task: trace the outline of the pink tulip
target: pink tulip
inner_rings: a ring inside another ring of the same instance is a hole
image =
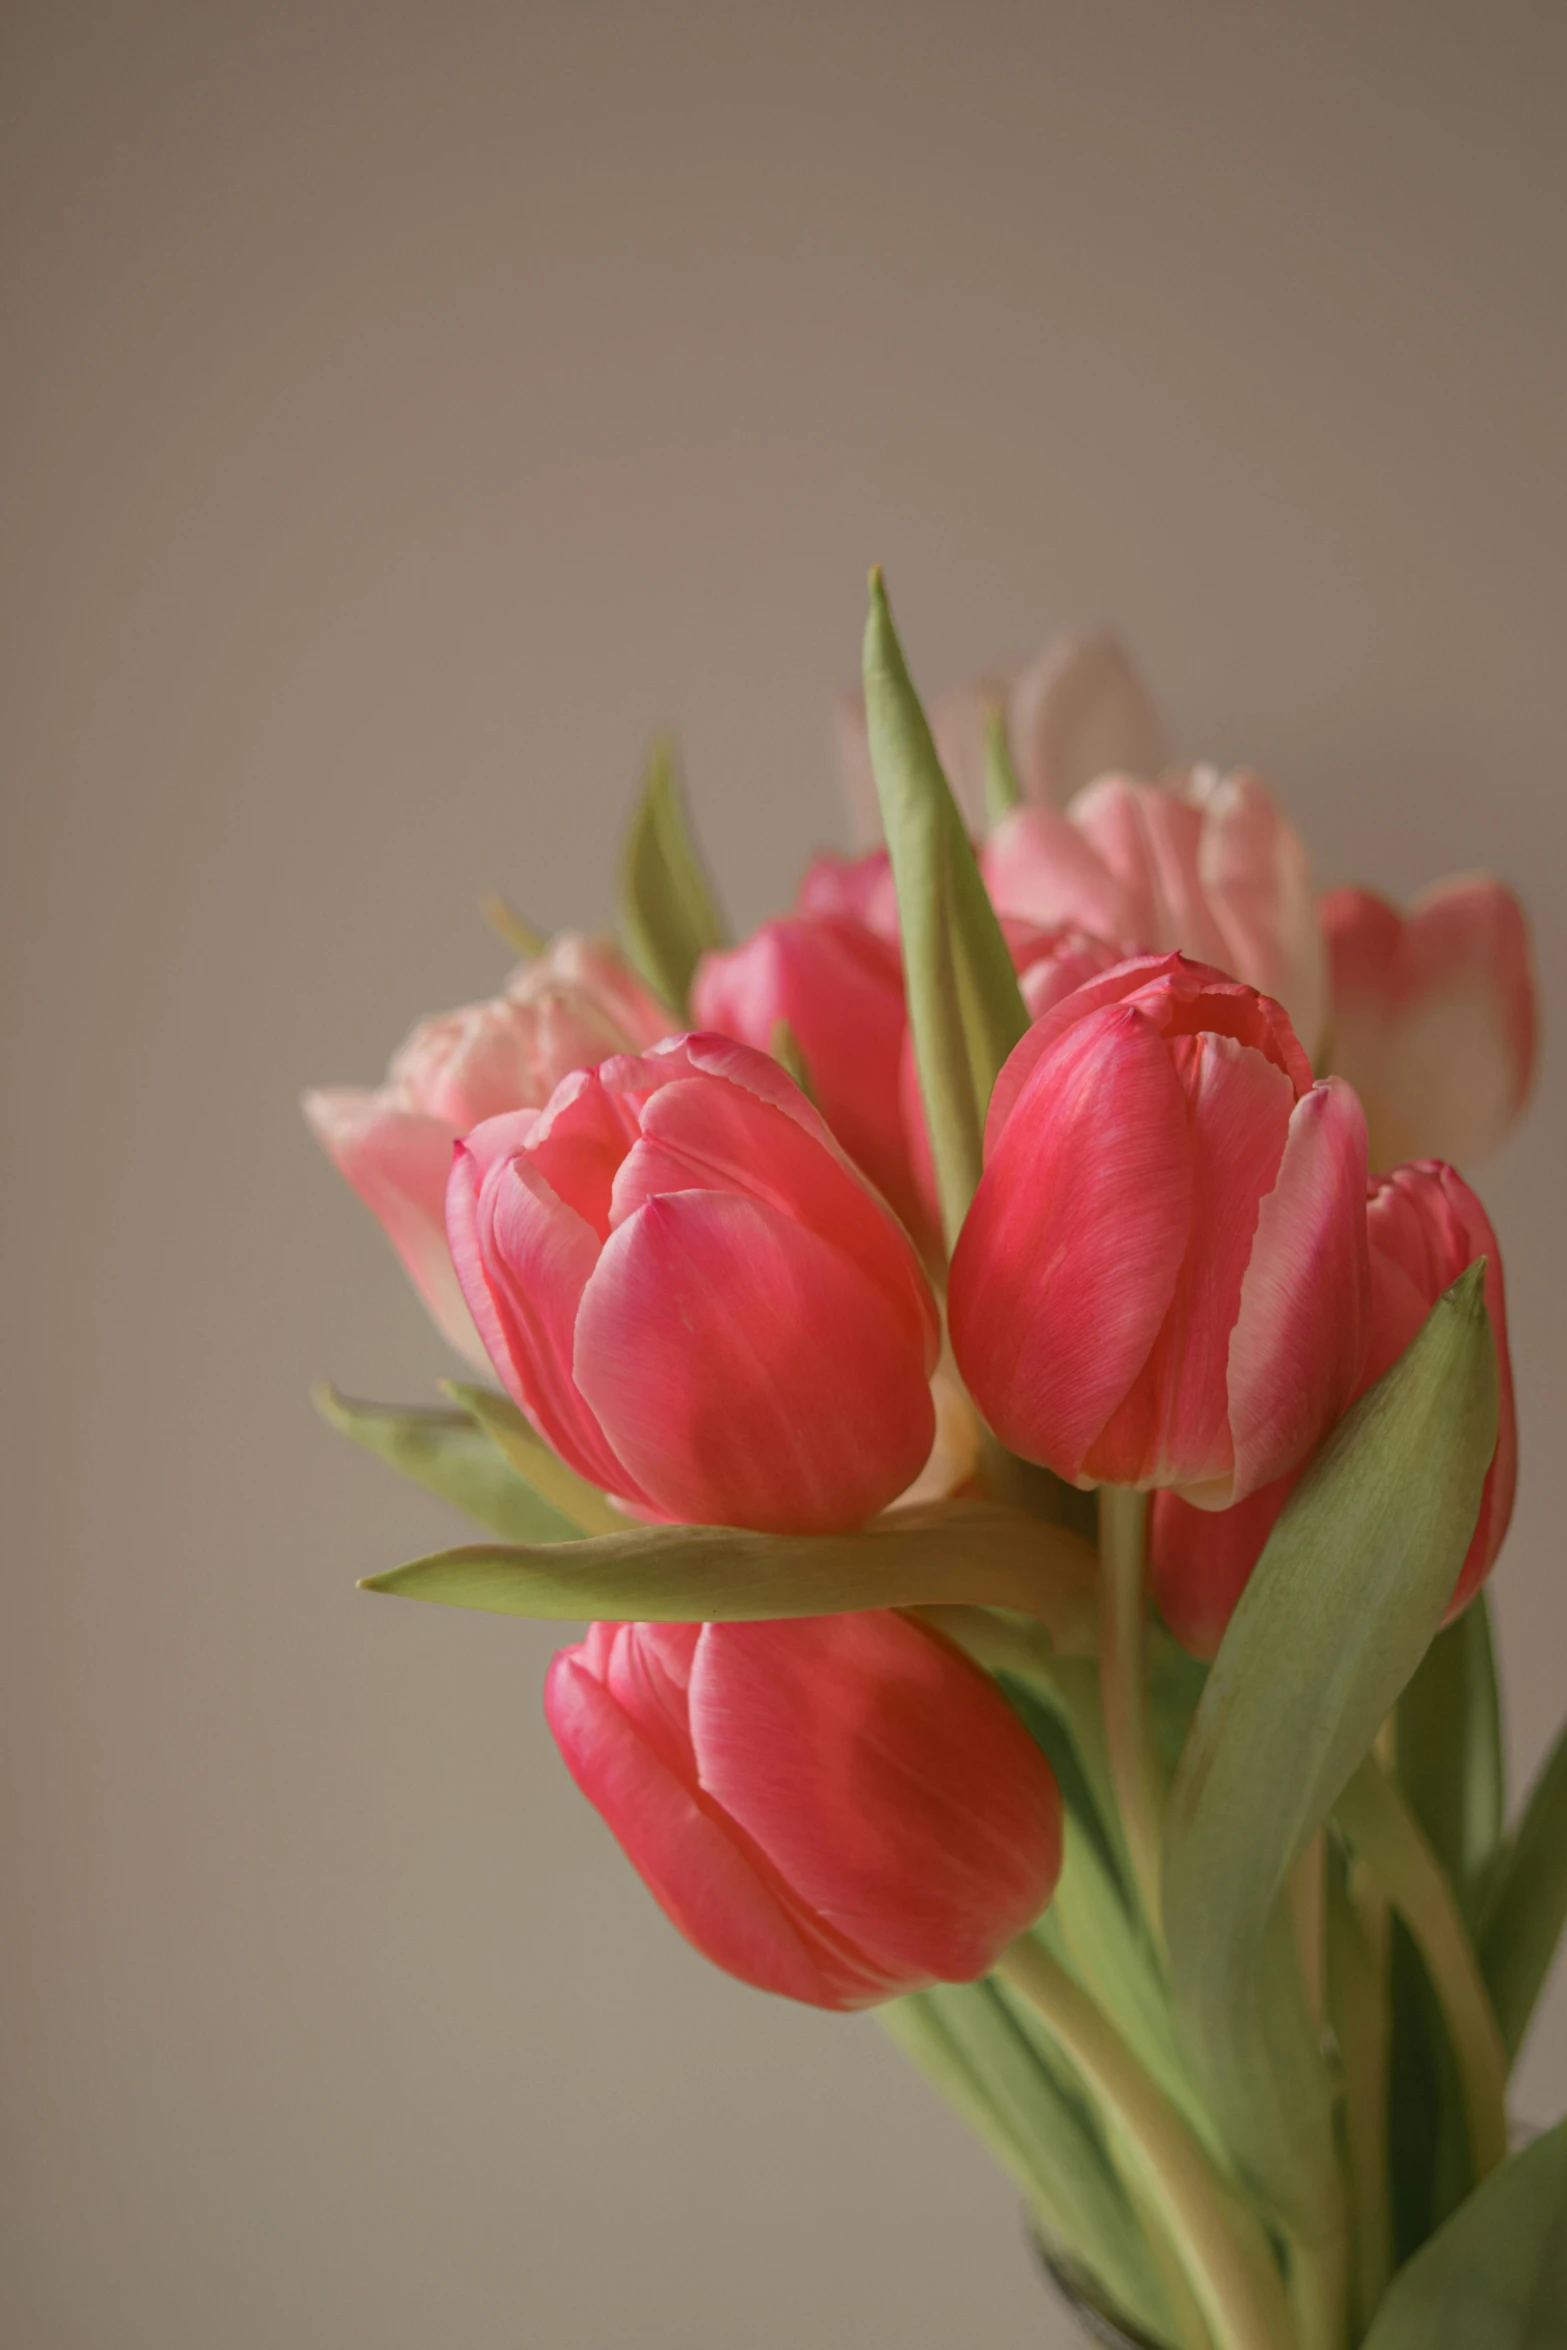
[[[1302,1040],[1314,1048],[1324,1023],[1325,965],[1304,845],[1255,776],[1197,767],[1167,787],[1107,774],[1075,797],[1064,811],[1026,805],[999,824],[981,853],[982,870],[997,910],[1043,925],[1071,923],[1100,936],[1126,940],[1149,952],[1180,951],[1233,975],[1282,1002]]]
[[[689,1035],[567,1078],[543,1108],[488,1121],[466,1136],[454,1159],[446,1209],[452,1253],[467,1304],[505,1387],[556,1451],[590,1481],[645,1517],[807,1533],[852,1528],[891,1501],[918,1474],[932,1446],[937,1315],[912,1245],[784,1071],[764,1054],[713,1035]]]
[[[1104,628],[1058,636],[1022,669],[969,681],[935,696],[929,707],[931,729],[947,780],[972,832],[982,831],[986,818],[986,732],[992,713],[1001,711],[1025,800],[1036,805],[1062,805],[1080,788],[1106,772],[1159,773],[1167,757],[1161,723],[1142,680],[1117,634]],[[881,835],[879,803],[869,751],[863,700],[857,695],[843,697],[835,714],[836,749],[843,788],[857,834],[868,843]]]
[[[484,1368],[488,1360],[461,1294],[446,1239],[445,1200],[454,1140],[467,1129],[504,1112],[542,1104],[570,1069],[653,1043],[669,1029],[669,1018],[608,944],[567,934],[513,976],[506,994],[419,1023],[394,1054],[381,1087],[313,1090],[302,1099],[306,1120],[342,1174],[378,1217],[439,1328],[457,1351]]]
[[[893,944],[899,939],[899,920],[890,857],[884,848],[853,858],[820,851],[809,866],[797,892],[794,911],[799,915],[836,917],[858,922]]]
[[[1359,1090],[1367,1112],[1372,1164],[1381,1167],[1426,1154],[1469,1166],[1501,1141],[1527,1099],[1533,1075],[1536,1043],[1536,997],[1526,919],[1515,895],[1494,879],[1473,878],[1443,882],[1419,896],[1406,914],[1368,890],[1344,887],[1327,894],[1319,908],[1332,968],[1332,1064]]]
[[[1002,924],[1030,1019],[1039,1019],[1085,982],[1124,960],[1126,950],[1064,925],[1045,928],[1003,917]],[[933,1233],[940,1230],[940,1213],[934,1165],[911,1034],[904,1032],[900,1089],[903,1129],[914,1184],[920,1201],[922,1230]]]
[[[900,956],[897,947],[855,919],[795,914],[768,921],[740,947],[703,956],[692,987],[692,1010],[701,1026],[770,1052],[780,1023],[787,1023],[801,1052],[815,1101],[839,1142],[905,1221],[917,1219],[921,1207],[912,1185],[901,1120],[900,1065],[906,1021]]]
[[[1497,1349],[1500,1411],[1497,1447],[1483,1489],[1477,1524],[1448,1611],[1449,1619],[1464,1607],[1488,1574],[1510,1523],[1516,1480],[1517,1434],[1501,1260],[1494,1232],[1477,1197],[1450,1166],[1429,1160],[1400,1167],[1370,1183],[1367,1213],[1372,1301],[1366,1358],[1356,1393],[1375,1383],[1401,1355],[1442,1293],[1479,1257],[1486,1257],[1485,1298]],[[1200,1657],[1212,1657],[1281,1510],[1302,1473],[1298,1469],[1219,1514],[1195,1511],[1172,1492],[1156,1495],[1151,1518],[1150,1557],[1154,1591],[1165,1623],[1186,1648]]]
[[[901,1615],[881,1612],[780,1622],[592,1625],[584,1643],[557,1653],[546,1680],[545,1711],[568,1766],[678,1930],[715,1964],[755,1986],[829,2009],[860,2009],[934,1982],[976,1980],[1046,1906],[1061,1868],[1061,1800],[1049,1766],[989,1679],[939,1636]]]
[[[1303,1458],[1346,1405],[1363,1360],[1368,1299],[1364,1119],[1350,1087],[1316,1083],[1280,1006],[1221,973],[1174,955],[1134,959],[1087,983],[1033,1025],[1000,1072],[989,1107],[984,1172],[952,1259],[948,1318],[957,1362],[980,1410],[1007,1447],[1075,1482],[1180,1488],[1210,1510],[1244,1497]]]

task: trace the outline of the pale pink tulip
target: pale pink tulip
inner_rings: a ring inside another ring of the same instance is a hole
[[[1478,877],[1441,882],[1418,897],[1406,913],[1368,890],[1344,887],[1326,895],[1319,910],[1332,968],[1331,1058],[1334,1067],[1358,1088],[1366,1109],[1374,1167],[1426,1155],[1469,1166],[1502,1140],[1527,1100],[1534,1069],[1537,1021],[1535,987],[1526,919],[1515,895],[1496,880]]]
[[[921,1209],[911,1178],[901,1116],[900,1071],[906,1020],[899,949],[860,921],[839,916],[793,914],[766,922],[738,948],[706,954],[697,968],[690,999],[698,1024],[764,1051],[772,1050],[783,1022],[799,1047],[814,1100],[840,1143],[906,1222],[915,1222]]]
[[[966,682],[935,697],[929,705],[930,725],[948,782],[972,833],[982,832],[986,821],[986,731],[993,712],[1002,713],[1024,799],[1037,805],[1064,804],[1079,788],[1106,772],[1159,773],[1168,757],[1156,709],[1120,638],[1107,628],[1059,636],[1021,670]],[[841,781],[857,836],[869,844],[882,830],[862,698],[843,696],[835,712],[835,739]]]
[[[980,863],[998,911],[1040,924],[1069,923],[1157,954],[1177,950],[1229,973],[1282,1003],[1308,1050],[1315,1048],[1325,1020],[1325,961],[1304,845],[1256,776],[1198,767],[1162,786],[1107,774],[1076,795],[1064,810],[1027,805],[1004,819],[983,847]]]
[[[454,1348],[482,1367],[488,1363],[452,1267],[445,1226],[445,1198],[454,1141],[469,1128],[506,1111],[541,1105],[569,1070],[650,1044],[668,1032],[670,1019],[607,943],[565,934],[513,976],[505,995],[432,1017],[415,1028],[393,1056],[380,1087],[319,1089],[303,1096],[305,1118],[343,1175],[380,1220],[435,1321]]]
[[[1477,1197],[1450,1166],[1429,1160],[1403,1166],[1370,1182],[1367,1214],[1372,1294],[1367,1353],[1356,1393],[1375,1383],[1401,1355],[1442,1293],[1479,1257],[1486,1257],[1485,1299],[1497,1350],[1499,1382],[1499,1441],[1483,1489],[1478,1519],[1449,1608],[1449,1618],[1461,1611],[1490,1571],[1510,1523],[1516,1482],[1517,1430],[1501,1259],[1493,1229]],[[1195,1655],[1211,1658],[1301,1470],[1297,1469],[1221,1513],[1194,1510],[1172,1492],[1155,1495],[1150,1528],[1150,1564],[1156,1600],[1169,1630]]]
[[[457,1149],[448,1194],[448,1233],[462,1290],[502,1383],[553,1448],[586,1478],[645,1517],[822,1533],[855,1526],[894,1499],[923,1468],[935,1430],[929,1385],[939,1334],[933,1302],[911,1243],[786,1073],[764,1054],[713,1035],[693,1035],[567,1078],[541,1112],[522,1112],[478,1126]]]
[[[777,1622],[661,1625],[593,1624],[584,1643],[557,1653],[546,1681],[545,1710],[567,1765],[679,1932],[714,1963],[754,1986],[831,2010],[859,2009],[936,1982],[977,1980],[1047,1904],[1060,1871],[1061,1796],[1048,1765],[992,1682],[944,1639],[900,1614],[878,1612]]]
[[[985,1169],[952,1260],[948,1314],[956,1360],[981,1412],[1007,1447],[1075,1482],[1182,1488],[1203,1507],[1223,1508],[1302,1460],[1347,1402],[1364,1358],[1368,1295],[1364,1120],[1352,1090],[1336,1081],[1317,1084],[1279,1005],[1222,973],[1174,956],[1135,959],[1087,983],[1033,1025],[1000,1072],[987,1118]]]

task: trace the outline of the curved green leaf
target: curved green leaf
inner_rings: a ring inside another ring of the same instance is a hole
[[[726,944],[727,931],[692,836],[683,807],[674,748],[666,738],[653,746],[643,788],[631,820],[622,862],[621,907],[623,933],[630,957],[644,978],[676,1012],[685,1013],[692,976],[702,953]]]
[[[1276,2207],[1311,2242],[1337,2227],[1338,2192],[1330,2094],[1279,1900],[1290,1871],[1364,1755],[1435,1633],[1470,1538],[1496,1434],[1496,1365],[1477,1264],[1441,1298],[1405,1354],[1340,1423],[1292,1495],[1237,1606],[1204,1690],[1171,1796],[1165,1853],[1165,1914],[1176,2006],[1226,2132]]]
[[[580,1527],[520,1476],[470,1413],[380,1405],[347,1398],[323,1381],[312,1390],[314,1405],[331,1426],[417,1483],[461,1509],[483,1527],[509,1541],[543,1545],[574,1540]]]
[[[1012,962],[907,670],[878,570],[871,574],[870,608],[864,643],[864,684],[870,749],[896,888],[908,1010],[947,1240],[954,1243],[981,1171],[984,1120],[996,1074],[1029,1025]]]
[[[584,1540],[567,1550],[474,1546],[448,1551],[366,1579],[362,1588],[454,1606],[534,1618],[666,1621],[753,1620],[967,1601],[1024,1611],[1044,1623],[1060,1650],[1081,1654],[1093,1642],[1096,1559],[1085,1544],[1065,1531],[993,1504],[949,1501],[888,1512],[859,1531],[836,1536],[792,1536],[699,1526],[648,1527]]]
[[[442,1384],[521,1480],[576,1531],[590,1535],[625,1531],[628,1522],[624,1514],[614,1509],[598,1489],[576,1474],[543,1442],[509,1398],[494,1390],[448,1380]]]
[[[1567,2125],[1566,2121],[1508,2159],[1466,2201],[1395,2277],[1366,2339],[1365,2350],[1559,2350],[1567,2340]]]
[[[1509,2056],[1516,2058],[1567,1927],[1567,1730],[1565,1726],[1535,1781],[1516,1828],[1497,1863],[1487,1890],[1479,1932],[1480,1958]]]
[[[1439,1632],[1399,1702],[1396,1719],[1396,1768],[1401,1791],[1448,1875],[1471,1925],[1501,1841],[1506,1807],[1499,1694],[1487,1599],[1481,1592],[1457,1620]]]

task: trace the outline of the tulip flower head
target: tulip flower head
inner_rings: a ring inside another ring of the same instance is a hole
[[[1510,1522],[1516,1481],[1517,1433],[1502,1264],[1494,1232],[1479,1200],[1454,1169],[1433,1160],[1400,1167],[1370,1183],[1367,1212],[1371,1283],[1367,1355],[1356,1393],[1370,1387],[1397,1361],[1442,1293],[1479,1257],[1486,1257],[1485,1300],[1497,1352],[1499,1413],[1497,1447],[1485,1481],[1476,1526],[1448,1609],[1448,1620],[1461,1611],[1489,1574]],[[1155,1495],[1150,1524],[1150,1569],[1156,1600],[1168,1627],[1192,1654],[1211,1658],[1300,1472],[1299,1468],[1219,1514],[1192,1509],[1174,1492]]]
[[[976,1980],[1041,1911],[1054,1889],[1061,1862],[1061,1801],[1052,1771],[992,1682],[940,1636],[899,1614],[877,1612],[769,1623],[593,1624],[584,1643],[557,1653],[546,1681],[546,1713],[567,1764],[677,1928],[713,1962],[753,1985],[827,2009],[858,2009],[940,1981]]]
[[[1517,896],[1496,880],[1480,877],[1441,883],[1417,898],[1407,914],[1368,890],[1347,887],[1327,894],[1319,913],[1330,956],[1332,984],[1332,1063],[1359,1091],[1366,1109],[1373,1167],[1429,1156],[1468,1167],[1500,1142],[1520,1113],[1533,1081],[1537,1024],[1535,987],[1527,925]]]
[[[899,948],[858,920],[839,916],[795,914],[766,922],[740,947],[703,956],[692,986],[692,1008],[699,1025],[768,1052],[780,1023],[786,1023],[800,1049],[816,1104],[843,1148],[908,1223],[920,1215],[901,1124],[900,1071],[906,1020]]]
[[[544,954],[515,973],[504,995],[422,1021],[396,1050],[380,1087],[320,1089],[305,1094],[303,1108],[308,1124],[348,1182],[378,1217],[438,1326],[456,1350],[482,1367],[488,1360],[464,1303],[447,1246],[444,1208],[453,1144],[461,1133],[496,1114],[542,1104],[570,1069],[651,1044],[669,1031],[668,1016],[607,943],[564,933]]]
[[[1325,964],[1304,844],[1256,777],[1198,766],[1166,787],[1106,774],[1073,798],[1064,811],[1024,805],[1002,821],[981,852],[982,869],[997,911],[1044,925],[1071,923],[1101,937],[1125,940],[1150,953],[1177,950],[1231,974],[1282,1003],[1307,1050],[1315,1046],[1323,1024],[1326,995]]]
[[[1178,955],[1131,959],[1083,986],[1033,1025],[1000,1071],[988,1113],[984,1172],[952,1258],[949,1321],[957,1363],[982,1413],[1007,1447],[1075,1482],[1182,1488],[1204,1508],[1225,1508],[1301,1460],[1347,1404],[1364,1358],[1369,1278],[1366,1248],[1364,1119],[1352,1090],[1335,1080],[1316,1084],[1282,1008],[1252,988]]]
[[[448,1233],[462,1291],[501,1381],[543,1436],[580,1474],[644,1517],[804,1533],[845,1530],[873,1515],[915,1479],[932,1447],[937,1313],[910,1241],[792,1081],[767,1055],[713,1035],[690,1035],[568,1077],[543,1108],[486,1122],[459,1144],[448,1190]]]

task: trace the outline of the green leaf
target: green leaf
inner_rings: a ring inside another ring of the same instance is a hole
[[[522,1479],[468,1411],[451,1412],[374,1404],[348,1399],[324,1381],[311,1392],[317,1409],[330,1425],[420,1485],[457,1506],[484,1527],[507,1540],[544,1545],[574,1540],[580,1528]]]
[[[997,1984],[939,1986],[879,2011],[886,2028],[983,2136],[1032,2199],[1052,2250],[1079,2268],[1137,2325],[1163,2337],[1169,2330],[1168,2307],[1148,2247],[1109,2157],[1097,2119],[1065,2067],[1051,2059],[1025,2031]]]
[[[871,574],[870,607],[864,646],[864,680],[869,742],[897,894],[908,1011],[948,1244],[954,1243],[981,1171],[984,1120],[996,1074],[1029,1025],[1012,961],[907,671],[878,570]]]
[[[1479,1932],[1480,1959],[1509,2056],[1516,2058],[1557,1953],[1567,1918],[1567,1730],[1565,1726],[1533,1785],[1518,1824],[1498,1860],[1487,1891]]]
[[[727,944],[727,931],[693,839],[684,810],[673,745],[665,738],[654,744],[643,788],[631,821],[622,863],[621,884],[622,927],[630,957],[650,986],[678,1013],[685,1014],[693,971],[703,953]]]
[[[451,1381],[442,1384],[519,1478],[576,1531],[590,1535],[625,1532],[628,1522],[624,1514],[614,1509],[599,1490],[577,1475],[543,1442],[510,1399],[494,1390]]]
[[[1365,2350],[1559,2350],[1567,2340],[1567,2125],[1566,2121],[1508,2159],[1462,2205],[1395,2278],[1366,2339]]]
[[[985,787],[987,814],[992,827],[998,823],[1021,803],[1023,795],[1010,750],[1004,712],[994,707],[987,715],[985,731]]]
[[[1176,2007],[1224,2130],[1276,2208],[1310,2245],[1337,2229],[1338,2191],[1330,2094],[1279,1897],[1294,1864],[1332,1807],[1434,1637],[1469,1541],[1496,1435],[1496,1361],[1476,1265],[1440,1299],[1406,1353],[1337,1426],[1289,1500],[1238,1605],[1208,1679],[1172,1792],[1165,1850],[1165,1913]]]
[[[1440,1631],[1400,1700],[1396,1718],[1396,1769],[1403,1795],[1450,1878],[1468,1920],[1472,1925],[1502,1837],[1505,1801],[1500,1704],[1487,1600],[1482,1592],[1453,1624]]]
[[[1027,1612],[1045,1624],[1059,1648],[1079,1654],[1093,1639],[1096,1560],[1079,1538],[1003,1507],[974,1501],[948,1501],[886,1513],[857,1532],[834,1536],[777,1535],[702,1526],[648,1527],[582,1541],[567,1551],[472,1546],[427,1557],[364,1581],[367,1589],[496,1613],[557,1620],[737,1621],[968,1601]]]

